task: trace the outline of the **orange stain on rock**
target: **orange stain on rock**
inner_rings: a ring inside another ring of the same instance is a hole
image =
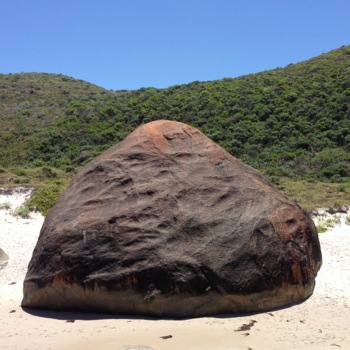
[[[59,285],[66,285],[67,283],[67,281],[56,273],[54,276],[54,278],[52,282],[52,284]]]
[[[137,284],[138,282],[138,281],[137,277],[133,274],[129,275],[127,275],[123,282],[123,284],[131,287]]]

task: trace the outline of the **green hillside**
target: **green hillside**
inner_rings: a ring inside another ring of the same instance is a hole
[[[168,119],[181,121],[195,126],[235,156],[261,170],[274,181],[287,177],[296,181],[344,183],[345,189],[350,180],[350,46],[344,46],[338,49],[306,61],[285,67],[233,79],[229,78],[206,82],[194,82],[189,84],[173,86],[166,89],[143,88],[135,91],[109,91],[80,80],[61,75],[30,73],[0,75],[0,171],[8,173],[9,169],[48,167],[69,171],[81,166],[101,152],[122,139],[139,125],[157,119]]]

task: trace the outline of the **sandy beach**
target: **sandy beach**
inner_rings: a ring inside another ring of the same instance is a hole
[[[345,218],[350,213],[339,215],[339,221],[334,228],[320,235],[323,258],[323,264],[317,278],[316,288],[311,298],[304,302],[290,307],[265,313],[246,315],[223,315],[183,320],[145,319],[126,316],[95,314],[56,312],[22,309],[20,305],[22,298],[22,283],[44,218],[38,213],[30,213],[31,219],[20,219],[10,213],[21,205],[30,194],[30,190],[10,194],[0,193],[0,246],[9,256],[8,266],[0,270],[0,349],[53,349],[101,349],[128,350],[219,349],[271,350],[276,349],[350,349],[350,226],[346,224]]]

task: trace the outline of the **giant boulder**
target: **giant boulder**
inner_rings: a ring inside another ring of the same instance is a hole
[[[250,312],[268,310],[304,300],[312,294],[315,284],[315,277],[321,265],[321,251],[314,223],[306,213],[267,182],[258,171],[236,159],[196,129],[182,123],[167,121],[157,121],[139,127],[123,141],[111,148],[84,167],[48,215],[44,223],[25,277],[23,307],[61,310],[75,310],[168,317],[191,317],[222,313]]]

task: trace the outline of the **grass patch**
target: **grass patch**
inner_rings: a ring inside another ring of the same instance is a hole
[[[12,212],[12,215],[22,217],[20,218],[29,219],[30,217],[30,208],[28,204],[24,204],[24,205],[18,208]]]
[[[345,218],[345,223],[348,225],[350,225],[350,215]]]
[[[322,222],[316,227],[318,233],[323,233],[334,227],[341,222],[340,218],[336,217],[332,217],[334,218],[330,218]]]
[[[7,210],[11,209],[11,204],[8,202],[4,202],[6,203],[0,203],[0,211],[1,209],[3,210]]]
[[[51,182],[56,180],[60,181],[64,181],[67,179],[71,179],[72,175],[67,173],[62,170],[43,166],[45,167],[29,168],[23,168],[10,169],[6,172],[0,173],[0,184],[2,184],[6,187],[12,187],[19,184],[24,184],[35,187],[39,184],[43,182]]]
[[[322,182],[314,183],[303,181],[292,180],[288,178],[280,178],[279,183],[276,187],[282,191],[285,195],[293,200],[304,209],[307,210],[324,207],[330,208],[331,207],[340,207],[344,205],[349,205],[350,201],[350,183],[344,183],[340,192],[339,189],[339,184]]]
[[[325,226],[331,228],[340,223],[340,219],[336,217],[335,218],[329,219],[327,219],[324,223]]]
[[[20,177],[27,176],[27,170],[20,168],[21,169],[16,169],[13,171],[16,176]]]
[[[319,225],[315,228],[317,228],[317,231],[320,235],[320,233],[324,233],[328,231],[330,229],[328,228],[327,227],[322,225]]]

